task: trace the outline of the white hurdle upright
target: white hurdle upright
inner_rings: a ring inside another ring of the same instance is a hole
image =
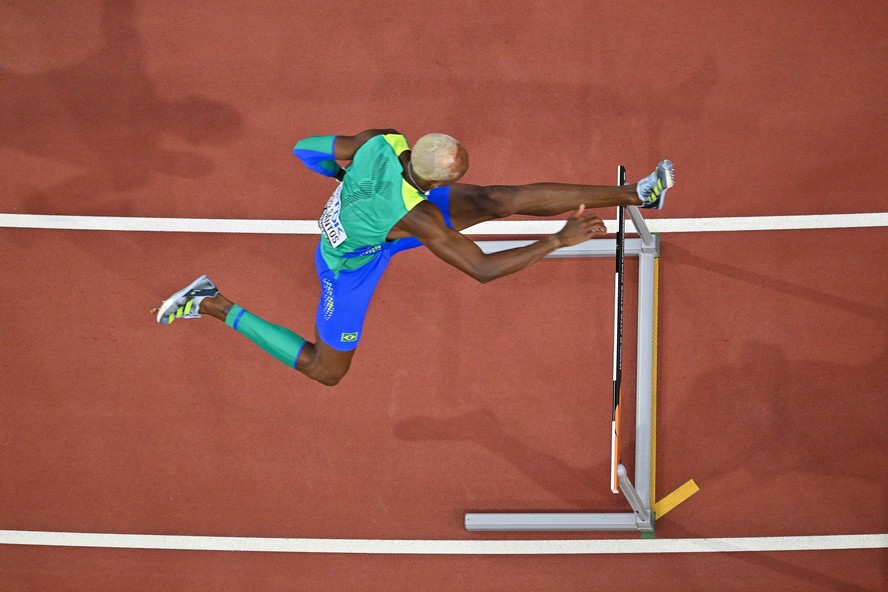
[[[636,389],[636,440],[634,485],[622,463],[617,468],[619,487],[633,512],[611,513],[563,513],[553,512],[531,513],[467,513],[464,518],[465,528],[470,531],[634,531],[653,534],[655,526],[655,514],[651,508],[652,501],[651,480],[654,400],[654,306],[656,289],[655,268],[660,252],[659,236],[651,234],[638,207],[630,206],[625,208],[640,238],[625,239],[623,256],[639,257]],[[596,239],[552,252],[550,258],[584,257],[615,257],[617,253],[617,239]],[[532,241],[478,241],[479,248],[488,253],[524,246]],[[626,169],[621,165],[618,169],[618,184],[623,184]]]

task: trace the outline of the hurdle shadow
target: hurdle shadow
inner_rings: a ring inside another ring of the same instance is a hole
[[[591,504],[600,503],[600,499],[588,498],[578,499],[576,492],[586,490],[609,471],[607,459],[590,467],[576,467],[550,454],[533,448],[505,430],[495,415],[487,409],[478,409],[455,416],[444,418],[416,416],[407,418],[396,424],[393,433],[400,440],[411,442],[469,442],[484,448],[514,466],[529,479],[569,505],[588,510]]]
[[[883,323],[888,309],[859,302],[831,294],[806,286],[741,268],[721,261],[716,262],[697,255],[671,242],[668,247],[670,264],[684,264],[718,274],[731,279],[758,286],[764,286],[776,292],[820,305],[825,305],[837,310],[878,321]]]
[[[214,162],[196,148],[230,142],[244,132],[244,117],[229,104],[197,95],[178,100],[164,100],[148,74],[145,47],[138,30],[134,3],[130,0],[105,0],[102,5],[100,47],[77,64],[34,74],[21,74],[0,67],[0,146],[65,165],[81,172],[48,187],[35,187],[19,195],[21,213],[58,214],[68,202],[79,201],[76,213],[82,214],[84,202],[121,215],[134,214],[129,200],[119,197],[120,192],[142,187],[159,175],[193,179],[206,176],[216,168]],[[32,20],[45,19],[38,5],[17,8]]]

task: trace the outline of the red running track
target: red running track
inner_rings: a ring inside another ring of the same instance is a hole
[[[473,155],[469,183],[612,182],[614,164],[623,162],[635,177],[663,156],[675,160],[681,176],[662,217],[886,212],[884,159],[885,4],[750,3],[734,8],[618,3],[543,6],[517,2],[414,7],[372,2],[296,7],[265,3],[81,3],[72,5],[6,3],[0,10],[0,211],[7,213],[313,219],[325,200],[328,184],[297,165],[288,150],[300,136],[394,125],[412,138],[434,129],[459,136]],[[310,335],[318,289],[310,261],[316,237],[0,230],[1,287],[11,298],[0,314],[0,500],[0,529],[276,537],[449,539],[542,538],[468,533],[461,528],[465,510],[622,510],[607,486],[612,286],[611,267],[597,261],[550,261],[483,287],[420,251],[398,256],[375,298],[360,352],[347,379],[332,392],[295,375],[211,319],[159,329],[146,311],[171,288],[207,272],[235,299],[267,318]],[[658,538],[886,532],[885,402],[886,278],[879,270],[888,239],[883,229],[664,235],[662,255],[657,480],[660,497],[693,477],[702,490],[658,523]],[[888,582],[885,550],[767,554],[598,557],[428,557],[240,554],[2,546],[0,550],[0,589],[184,589],[577,590],[596,586],[669,589],[774,590],[879,590]]]

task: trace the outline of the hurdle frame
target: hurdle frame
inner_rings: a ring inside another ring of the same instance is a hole
[[[651,507],[653,503],[652,480],[652,453],[654,412],[654,306],[656,286],[655,269],[660,253],[660,237],[650,233],[638,208],[633,205],[625,208],[640,238],[625,239],[624,257],[638,257],[638,305],[636,383],[636,428],[634,486],[622,464],[617,467],[620,487],[633,512],[585,513],[560,513],[554,512],[532,513],[466,513],[463,520],[467,531],[635,531],[643,533],[654,533],[656,516]],[[550,254],[548,258],[612,257],[616,255],[617,239],[594,239],[574,246],[560,249]],[[475,241],[486,254],[528,245],[533,241]]]

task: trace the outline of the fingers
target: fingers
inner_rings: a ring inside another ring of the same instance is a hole
[[[571,217],[573,219],[591,220],[591,221],[600,223],[603,230],[604,226],[599,217],[594,214],[589,214],[583,218],[583,214],[586,208],[585,204],[581,204],[578,209]]]
[[[590,216],[588,217],[572,220],[574,227],[572,234],[571,244],[577,244],[583,241],[592,239],[606,231],[604,223],[597,216]]]
[[[584,241],[592,239],[596,236],[606,232],[606,227],[601,218],[591,213],[585,216],[582,215],[585,209],[585,205],[581,205],[575,213],[570,218],[560,234],[567,242],[565,246],[574,245]]]
[[[605,232],[606,228],[604,223],[599,217],[594,215],[590,215],[590,216],[583,218],[581,222],[584,229],[588,232]]]
[[[604,222],[599,217],[595,216],[591,219],[593,228],[597,232],[606,232],[606,227]]]

